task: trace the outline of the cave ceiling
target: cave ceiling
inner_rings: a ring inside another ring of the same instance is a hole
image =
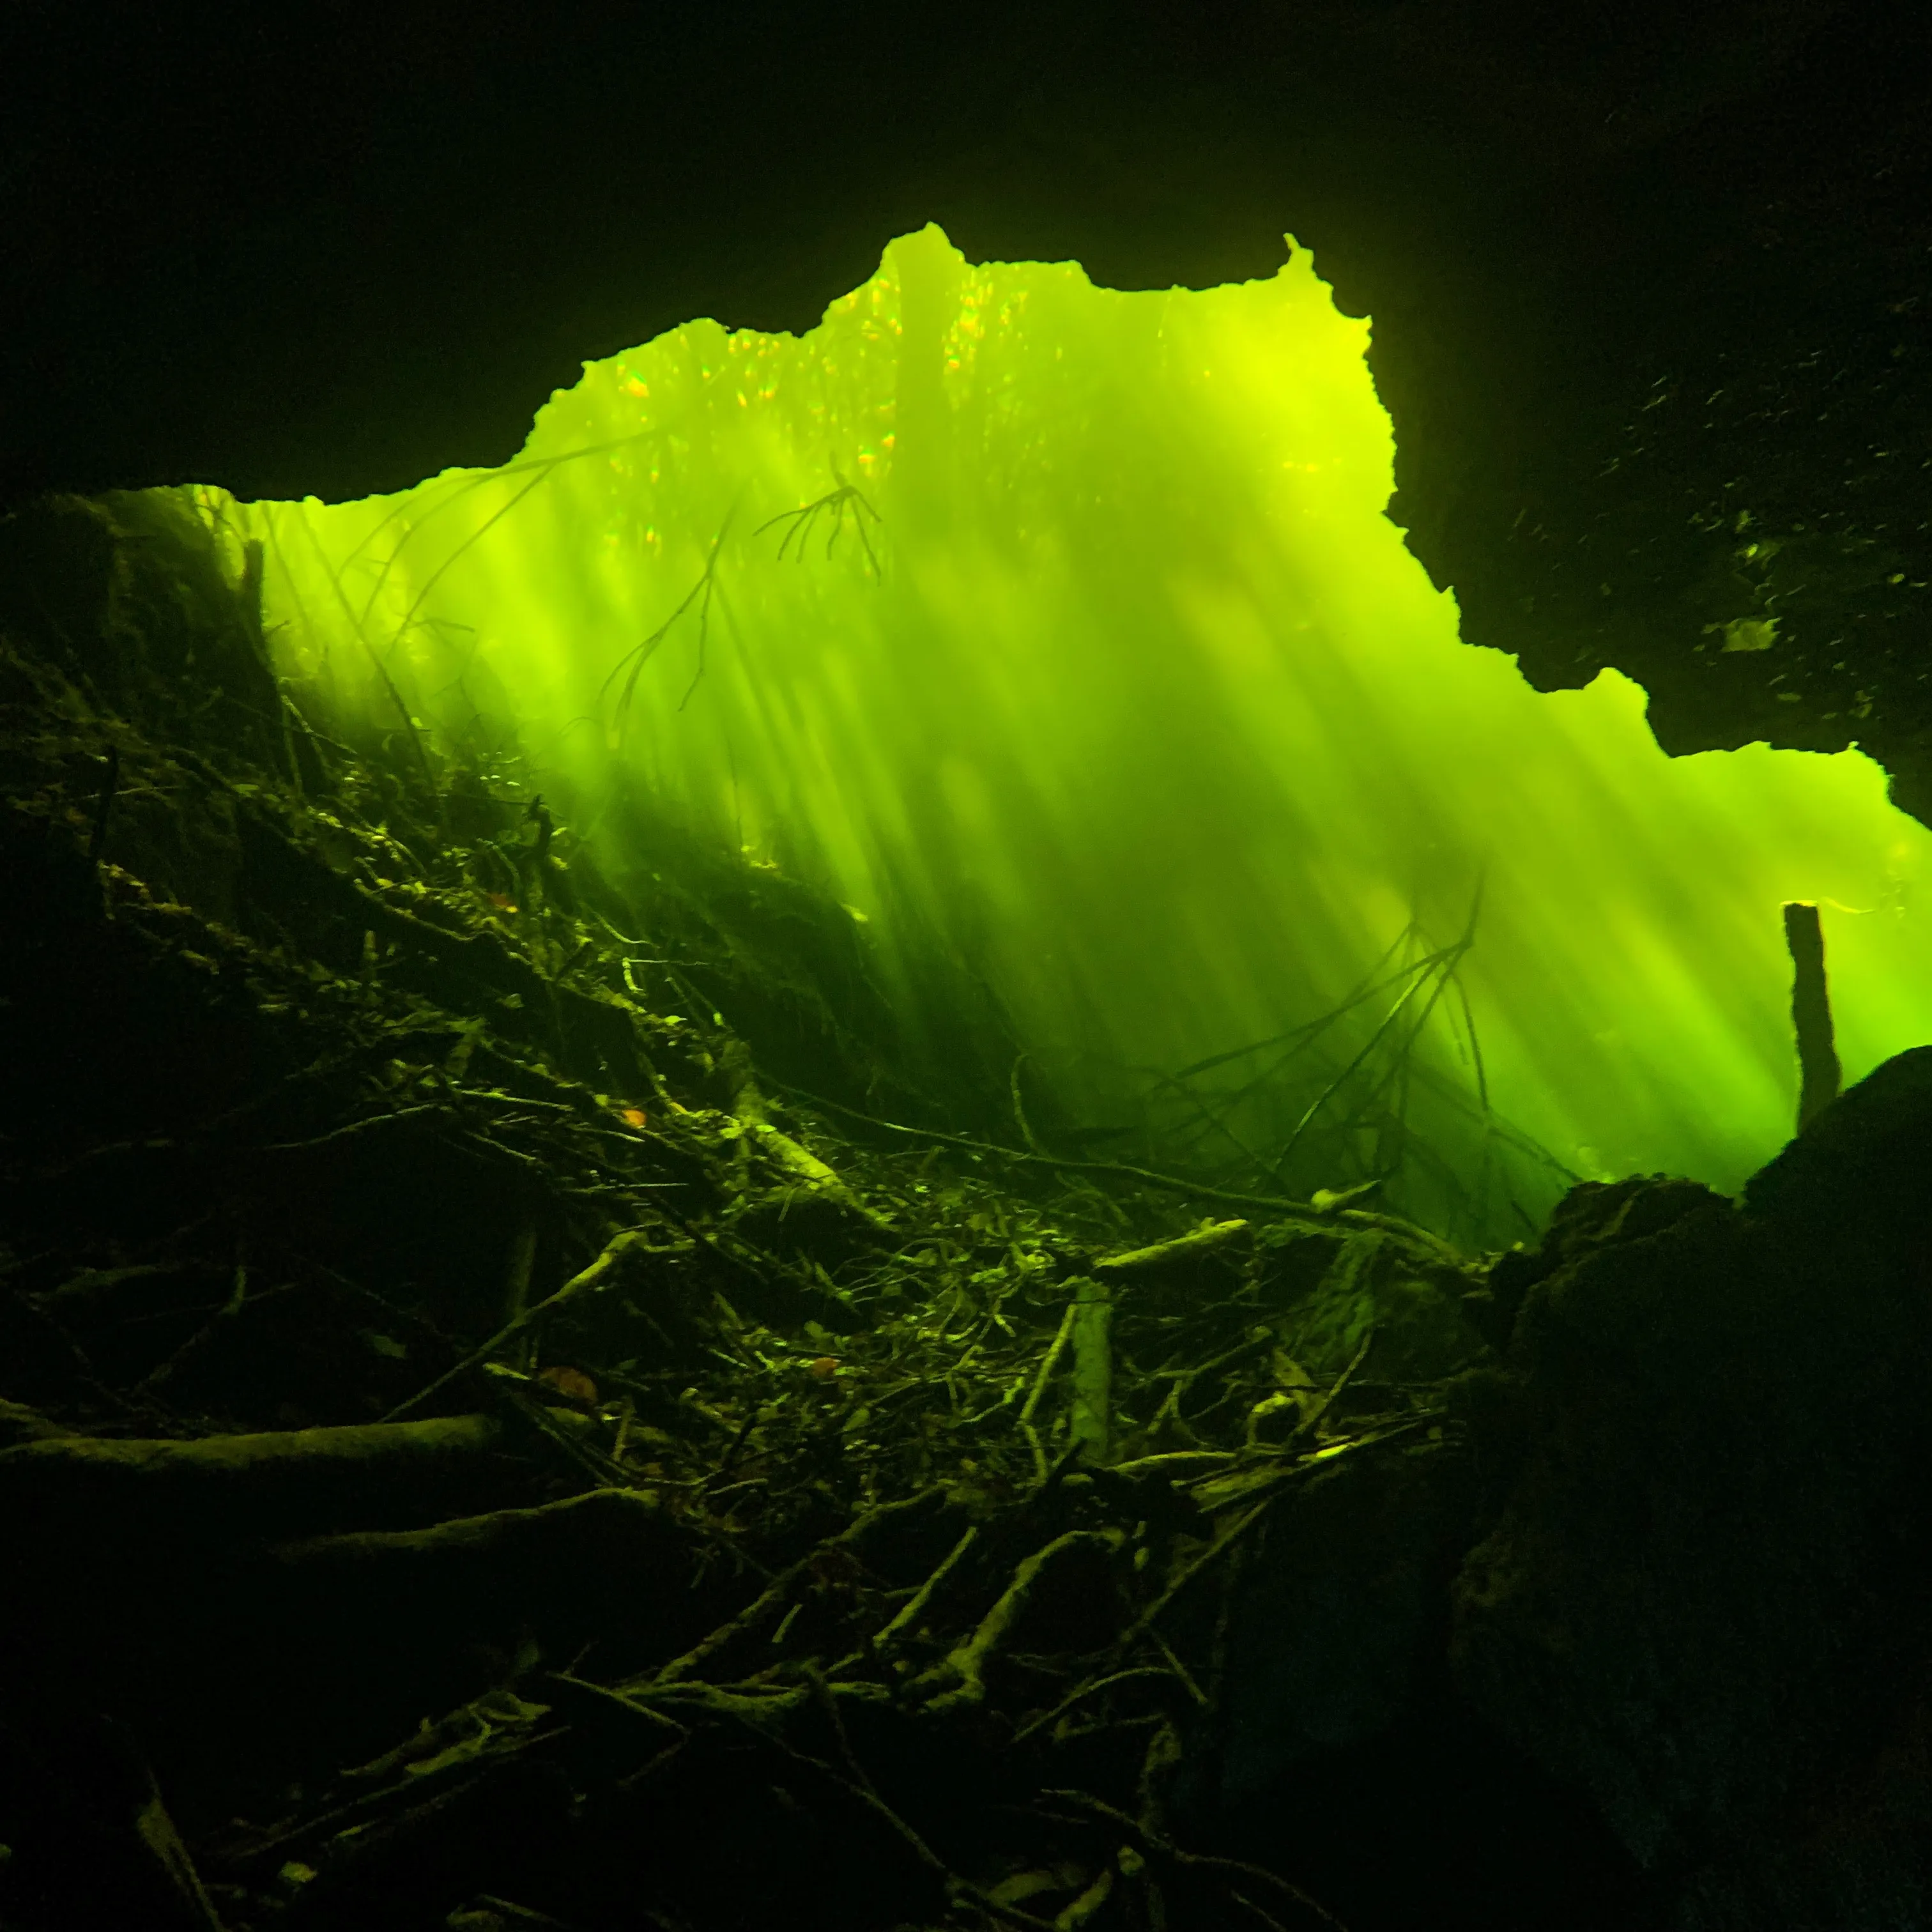
[[[1862,744],[1891,771],[1899,802],[1931,820],[1932,199],[1925,114],[1932,16],[1922,6],[1814,0],[1539,5],[1519,0],[874,6],[347,7],[294,0],[272,10],[107,10],[25,0],[0,21],[0,497],[214,480],[246,496],[356,496],[512,454],[540,402],[596,358],[700,315],[739,327],[802,330],[873,269],[884,240],[934,220],[974,259],[1075,259],[1112,286],[1200,286],[1272,272],[1292,231],[1351,313],[1374,316],[1373,371],[1398,439],[1396,519],[1436,583],[1455,588],[1468,640],[1513,652],[1540,686],[1579,686],[1612,664],[1642,682],[1666,748]]]

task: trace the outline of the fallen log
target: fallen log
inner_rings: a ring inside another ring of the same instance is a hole
[[[407,1528],[501,1501],[506,1477],[514,1472],[502,1421],[493,1415],[472,1414],[422,1420],[220,1436],[190,1441],[51,1436],[0,1451],[0,1519],[16,1549],[39,1537],[98,1540],[112,1534],[282,1538],[342,1528]]]

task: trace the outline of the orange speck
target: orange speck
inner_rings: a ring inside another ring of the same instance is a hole
[[[643,1110],[634,1106],[628,1106],[620,1110],[622,1118],[632,1127],[641,1129],[646,1126],[646,1116]]]
[[[830,1379],[836,1375],[840,1365],[840,1358],[831,1356],[824,1356],[813,1360],[808,1365],[810,1372],[820,1379]]]
[[[484,896],[491,904],[498,910],[511,913],[517,912],[518,908],[516,904],[508,895],[493,891],[487,892]]]
[[[543,1369],[536,1379],[562,1393],[594,1404],[598,1400],[598,1389],[593,1380],[582,1371],[570,1366],[557,1365]]]

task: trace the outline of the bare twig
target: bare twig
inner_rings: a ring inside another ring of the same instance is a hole
[[[1294,1214],[1313,1214],[1316,1211],[1307,1201],[1234,1192],[1127,1164],[1078,1160],[1027,1152],[943,1131],[908,1126],[868,1114],[766,1075],[766,1084],[813,1106],[881,1130],[995,1156],[1011,1162],[1036,1165],[1066,1172],[1130,1179],[1192,1198]]]
[[[1232,1858],[1186,1852],[1128,1814],[1090,1793],[1076,1789],[1055,1788],[1042,1791],[1042,1797],[1064,1802],[1110,1826],[1137,1850],[1181,1867],[1264,1886],[1295,1904],[1320,1925],[1346,1932],[1341,1922],[1300,1887],[1266,1868]]]
[[[864,526],[867,515],[876,524],[884,520],[856,486],[848,484],[835,464],[832,470],[837,487],[814,501],[771,518],[752,532],[754,537],[781,524],[788,524],[776,553],[776,560],[782,562],[788,547],[796,541],[796,556],[801,562],[812,526],[820,516],[828,516],[830,522],[825,550],[826,560],[830,561],[848,513],[874,576],[880,574],[878,562]]]
[[[614,710],[614,722],[620,734],[627,721],[639,679],[647,664],[678,621],[694,603],[698,604],[698,655],[694,676],[678,707],[681,711],[688,702],[705,670],[710,609],[717,587],[716,570],[720,549],[735,511],[734,506],[712,539],[703,570],[689,591],[659,626],[616,662],[600,687],[600,697],[620,675],[627,673]]]
[[[1076,1320],[1077,1304],[1070,1300],[1053,1341],[1042,1360],[1031,1391],[1019,1418],[1019,1426],[1029,1444],[1034,1460],[1036,1485],[1043,1486],[1048,1478],[1048,1466],[1045,1453],[1032,1420],[1043,1396],[1053,1371],[1067,1345]]]
[[[938,1589],[974,1546],[979,1538],[978,1527],[969,1526],[949,1552],[896,1616],[869,1640],[868,1647],[876,1655],[896,1642],[901,1633],[914,1627]]]
[[[1028,1720],[1014,1733],[1013,1743],[1018,1744],[1054,1724],[1088,1699],[1122,1683],[1153,1679],[1172,1681],[1176,1673],[1166,1666],[1139,1666],[1124,1670],[1083,1683],[1048,1710]]]
[[[1076,1550],[1088,1549],[1112,1553],[1125,1540],[1124,1532],[1112,1528],[1098,1531],[1071,1531],[1057,1538],[1024,1560],[1017,1568],[1011,1583],[967,1640],[913,1683],[914,1691],[927,1694],[924,1708],[929,1714],[982,1702],[987,1693],[982,1672],[1024,1611],[1042,1575],[1063,1556]]]
[[[1367,1356],[1378,1332],[1372,1327],[1348,1363],[1327,1392],[1312,1408],[1304,1415],[1292,1432],[1290,1439],[1312,1436],[1327,1412],[1350,1381]]]
[[[478,1366],[508,1342],[561,1305],[598,1286],[608,1276],[622,1255],[634,1251],[659,1253],[683,1252],[682,1249],[652,1249],[646,1246],[642,1230],[626,1229],[614,1238],[592,1263],[551,1295],[515,1317],[483,1344],[440,1377],[380,1418],[385,1422],[397,1420],[453,1382]]]
[[[691,1676],[707,1660],[736,1639],[754,1630],[783,1604],[798,1583],[830,1550],[850,1547],[890,1518],[930,1506],[940,1492],[930,1487],[908,1497],[881,1504],[858,1517],[843,1531],[824,1541],[773,1578],[755,1601],[689,1650],[664,1665],[647,1680],[653,1688],[670,1686]]]

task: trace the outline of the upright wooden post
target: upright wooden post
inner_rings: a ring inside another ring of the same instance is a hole
[[[1070,1440],[1082,1444],[1088,1461],[1104,1465],[1112,1459],[1112,1363],[1111,1334],[1114,1312],[1110,1286],[1090,1278],[1076,1282],[1070,1340],[1074,1354],[1073,1394],[1070,1431]]]
[[[1792,1010],[1801,1075],[1797,1126],[1800,1132],[1838,1096],[1842,1073],[1836,1052],[1825,968],[1823,944],[1817,906],[1810,902],[1786,902],[1783,909],[1785,934],[1794,969]]]

